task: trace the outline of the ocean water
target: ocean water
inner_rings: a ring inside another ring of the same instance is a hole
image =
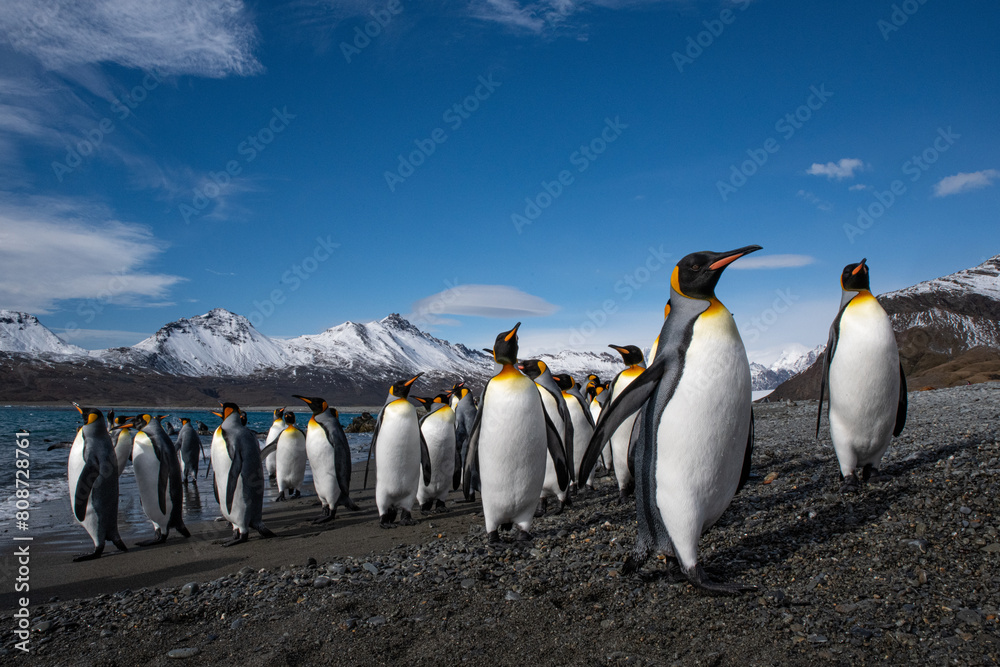
[[[15,466],[17,431],[29,431],[28,446],[30,503],[29,534],[36,536],[46,536],[57,543],[63,536],[78,549],[83,541],[91,544],[86,531],[71,519],[67,474],[68,448],[48,449],[51,445],[73,442],[77,428],[83,424],[80,413],[71,407],[67,409],[0,407],[0,534],[15,532],[16,495]],[[130,461],[119,479],[119,529],[122,534],[144,539],[152,536],[152,527],[142,510]],[[211,477],[204,479],[209,464],[203,459],[199,465],[199,478],[195,487],[189,484],[184,496],[184,517],[187,524],[220,516],[211,485]],[[207,411],[191,410],[172,413],[164,422],[170,421],[179,430],[181,417],[204,422],[213,432],[221,420]],[[347,435],[354,462],[366,460],[371,433]],[[248,427],[257,432],[266,434],[273,420],[273,412],[248,412]],[[133,408],[118,414],[163,414],[162,408]],[[308,464],[302,494],[313,494],[311,475]],[[340,413],[341,423],[346,427],[357,413]],[[265,494],[265,506],[277,492],[269,483]],[[211,435],[201,435],[205,453],[209,454]],[[296,412],[299,423],[304,427],[309,411]]]

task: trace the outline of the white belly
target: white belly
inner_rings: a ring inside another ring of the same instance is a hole
[[[409,512],[415,500],[421,474],[420,433],[415,408],[405,400],[398,400],[385,407],[376,445],[376,502],[380,515],[385,514],[394,507]]]
[[[422,504],[430,500],[445,500],[451,487],[455,465],[455,412],[448,408],[441,408],[425,419],[421,427],[430,456],[432,474],[430,484],[425,485],[421,475],[417,497],[417,502]]]
[[[86,513],[83,521],[79,521],[76,517],[74,505],[78,481],[85,465],[84,454],[84,440],[81,429],[79,429],[70,450],[68,462],[68,475],[69,495],[71,506],[71,512],[75,521],[84,527],[94,542],[95,546],[99,543],[98,532],[98,523],[96,513],[93,509],[91,497],[87,499]]]
[[[857,298],[843,312],[840,324],[840,336],[829,371],[830,415],[831,437],[844,475],[850,474],[855,468],[869,464],[877,465],[890,444],[898,405],[899,387],[899,363],[897,347],[889,319],[875,298]]]
[[[632,484],[633,479],[628,466],[628,450],[634,425],[638,414],[636,413],[628,417],[616,430],[610,438],[610,448],[616,477],[620,489],[624,489]],[[622,393],[626,387],[634,381],[637,377],[623,373],[612,388],[612,395],[608,400],[608,405]]]
[[[584,413],[583,408],[575,397],[571,395],[569,396],[564,396],[570,415],[573,427],[574,441],[573,462],[574,470],[578,473],[588,444],[593,433],[593,428]],[[585,480],[578,480],[578,485],[582,486]]]
[[[558,410],[558,405],[553,395],[544,388],[536,385],[546,413],[558,432],[560,441],[565,442],[565,424]],[[564,502],[568,491],[559,489],[558,479],[553,460],[550,454],[546,454],[545,475],[541,497],[555,497]]]
[[[329,443],[326,433],[320,425],[311,420],[308,426],[305,443],[308,460],[312,473],[314,488],[323,506],[332,510],[340,494],[340,489],[336,474],[335,453],[333,446]]]
[[[298,429],[288,429],[280,435],[275,454],[276,474],[279,491],[299,489],[303,481],[306,463],[306,439]]]
[[[144,512],[155,528],[165,533],[172,507],[169,488],[165,489],[165,513],[160,511],[159,500],[159,474],[160,464],[154,452],[152,443],[146,434],[139,432],[134,435],[132,453],[133,469],[139,491],[141,505]]]
[[[543,484],[548,453],[543,408],[534,383],[526,377],[512,374],[508,377],[492,380],[483,401],[478,450],[483,509],[487,531],[491,532],[503,523],[514,522],[524,530],[529,529]]]
[[[121,475],[128,463],[132,448],[134,433],[131,429],[123,429],[118,435],[115,450],[119,476]]]
[[[751,387],[749,367],[745,350],[731,317],[726,313],[702,318],[696,322],[692,342],[685,357],[684,369],[673,396],[663,411],[657,432],[656,451],[656,502],[679,559],[686,568],[696,565],[700,534],[717,520],[728,506],[736,492],[745,455],[751,413]]]

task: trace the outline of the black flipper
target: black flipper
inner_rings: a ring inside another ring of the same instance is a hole
[[[268,457],[272,453],[276,453],[278,439],[280,438],[280,432],[278,436],[261,450],[260,455],[262,461]]]
[[[478,467],[478,444],[480,432],[482,415],[482,408],[477,413],[476,419],[469,437],[464,470],[463,475],[463,493],[466,500],[471,500],[476,489],[472,488],[472,482],[474,470]],[[488,382],[483,394],[484,398],[488,387]]]
[[[899,368],[900,376],[900,389],[896,416],[895,425],[893,432],[894,437],[899,435],[904,428],[906,420],[908,404],[907,387],[905,375],[901,363]]]
[[[77,519],[82,522],[85,518],[87,506],[93,487],[97,480],[100,472],[98,463],[95,456],[89,456],[85,438],[84,443],[83,454],[85,458],[85,464],[77,481],[76,492],[73,500],[74,512]],[[85,437],[81,433],[81,438]],[[99,556],[101,552],[97,552]]]
[[[751,470],[751,459],[754,445],[755,435],[755,426],[753,410],[751,406],[750,419],[748,437],[742,469],[737,489],[737,493],[744,487],[749,478]]]
[[[423,477],[423,481],[425,485],[430,484],[432,471],[431,468],[431,461],[428,447],[422,431],[418,429],[420,438],[420,451],[421,465]]]
[[[365,475],[363,483],[363,489],[367,489],[367,481],[369,473],[369,468],[372,454],[375,448],[385,408],[384,407],[380,410],[373,433],[366,461]]]
[[[456,490],[461,486],[462,474],[462,468],[461,455],[460,451],[456,448],[455,457],[455,465],[452,482],[453,484],[452,490]]]
[[[665,357],[658,355],[653,364],[632,381],[613,402],[602,410],[595,429],[581,464],[579,474],[581,479],[587,480],[606,443],[623,422],[642,407],[653,393],[663,375],[666,365]]]
[[[239,449],[235,449],[227,480],[226,495],[226,504],[227,512],[231,512],[236,489],[242,470],[243,463],[242,460],[242,453]]]
[[[563,448],[562,441],[556,428],[547,414],[543,409],[546,425],[547,446],[548,452],[552,459],[557,476],[557,480],[561,491],[565,491],[568,487],[570,480],[569,466],[567,465],[566,454]]]
[[[168,491],[170,467],[169,463],[161,453],[155,443],[153,443],[152,449],[157,458],[159,463],[158,476],[158,484],[157,495],[160,512],[166,516],[166,499]],[[153,439],[149,438],[151,443]]]
[[[827,346],[824,352],[823,371],[822,375],[816,425],[816,437],[819,437],[821,423],[823,402],[825,392],[829,379],[829,372],[831,363],[838,343],[840,323],[843,313],[850,301],[846,301],[841,307],[830,329]]]

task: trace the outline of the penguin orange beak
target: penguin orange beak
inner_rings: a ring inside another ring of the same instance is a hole
[[[865,266],[866,260],[866,258],[863,258],[856,268],[852,270],[852,275],[856,275],[861,271],[862,271]]]
[[[519,321],[505,337],[504,340],[508,342],[515,336],[521,324]]]
[[[403,382],[404,386],[408,387],[412,385],[417,379],[423,375],[422,371],[409,380],[404,383]]]
[[[619,352],[619,353],[624,354],[628,353],[628,350],[622,347],[613,344],[608,346],[613,349],[614,349]]]
[[[709,270],[716,271],[722,269],[738,259],[748,254],[763,248],[758,245],[751,245],[723,254],[724,256],[709,265]]]

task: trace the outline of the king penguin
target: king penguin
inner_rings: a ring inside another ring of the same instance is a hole
[[[630,416],[611,434],[610,441],[611,456],[619,490],[619,503],[634,493],[634,479],[628,464],[628,455],[632,440],[636,416]],[[644,372],[645,368],[642,351],[635,345],[622,346],[608,345],[621,354],[626,366],[611,382],[608,401],[612,402],[637,378]]]
[[[340,421],[339,412],[320,397],[307,397],[299,395],[292,395],[307,404],[313,412],[307,425],[306,436],[306,450],[313,478],[314,487],[323,506],[324,516],[319,517],[315,522],[333,521],[336,507],[343,505],[353,512],[360,509],[350,498],[351,473],[352,469],[350,446]]]
[[[451,392],[430,398],[412,397],[427,408],[428,412],[419,421],[421,433],[427,446],[432,474],[429,482],[421,481],[418,488],[416,500],[423,512],[446,510],[445,500],[453,483],[456,461],[456,421],[455,412],[449,402]]]
[[[529,531],[544,483],[547,457],[551,455],[562,489],[569,485],[569,469],[556,427],[547,416],[535,383],[519,371],[516,365],[518,350],[518,322],[512,329],[498,334],[492,352],[499,370],[488,382],[483,392],[480,409],[471,435],[468,455],[465,463],[464,488],[467,498],[471,492],[471,470],[478,465],[484,517],[489,543],[500,542],[499,527],[509,528],[516,524],[519,530],[516,540],[532,540]]]
[[[294,412],[284,410],[283,415],[284,430],[279,434],[274,443],[276,471],[276,480],[279,491],[276,501],[284,501],[286,497],[297,498],[301,495],[300,488],[304,479],[307,458],[306,437],[299,428],[295,426],[296,417]]]
[[[671,312],[661,328],[656,360],[603,410],[583,463],[583,475],[593,467],[609,434],[633,414],[639,412],[638,433],[632,454],[635,474],[638,528],[635,552],[626,562],[624,572],[635,572],[655,550],[679,562],[681,572],[695,586],[708,591],[733,594],[752,588],[738,583],[721,583],[709,579],[700,563],[698,546],[701,534],[716,522],[749,477],[753,438],[750,371],[744,346],[732,315],[715,296],[715,288],[726,266],[761,247],[754,245],[726,252],[698,252],[687,255],[674,268],[671,279]]]
[[[817,438],[819,434],[824,390],[829,388],[829,416],[831,437],[843,477],[842,492],[849,492],[860,487],[855,470],[862,467],[862,479],[867,482],[873,473],[877,475],[880,462],[893,437],[903,431],[907,410],[907,387],[892,326],[888,316],[870,291],[869,270],[865,258],[858,263],[846,265],[841,276],[842,297],[840,309],[832,325],[824,357],[824,369],[817,423]]]
[[[74,519],[85,528],[93,541],[95,547],[92,553],[74,557],[74,562],[96,559],[103,553],[106,541],[110,540],[121,551],[128,551],[118,532],[119,475],[115,451],[104,417],[100,411],[90,408],[82,408],[74,403],[86,422],[78,430],[70,451],[68,462],[68,475],[69,493]]]
[[[154,539],[136,543],[140,546],[149,546],[166,541],[170,528],[174,528],[185,537],[190,537],[190,533],[184,524],[182,516],[182,503],[183,493],[179,459],[172,442],[160,424],[160,418],[146,414],[136,417],[136,424],[139,428],[133,439],[133,466],[140,491],[140,498],[144,511],[154,526]]]
[[[407,399],[411,385],[423,374],[419,373],[411,379],[395,383],[390,386],[387,398],[378,416],[372,438],[369,455],[374,451],[376,462],[376,483],[375,494],[381,528],[396,528],[395,521],[398,510],[401,525],[416,525],[411,513],[422,474],[424,484],[431,483],[432,473],[429,452],[419,425],[415,408]]]
[[[552,377],[560,389],[572,422],[573,442],[573,463],[574,471],[578,474],[582,461],[594,429],[595,424],[586,400],[580,393],[571,375],[567,374],[561,374]],[[593,488],[593,475],[590,480],[582,480],[577,476],[577,482],[580,487],[584,486],[585,481],[588,488]]]
[[[478,406],[474,395],[463,381],[453,387],[452,396],[453,408],[455,412],[456,464],[453,480],[453,489],[458,489],[462,484],[462,477],[464,473],[470,435],[478,413]],[[472,488],[478,487],[478,471],[473,470]]]
[[[573,440],[573,429],[570,415],[561,391],[555,382],[545,362],[537,359],[529,359],[521,362],[518,367],[528,378],[534,381],[544,406],[546,415],[556,428],[562,445],[563,457],[570,469],[570,487],[575,479],[572,469],[573,454],[572,450]],[[543,516],[547,510],[549,497],[554,497],[560,503],[554,514],[561,514],[564,508],[571,505],[569,495],[569,487],[560,484],[555,469],[553,457],[549,456],[546,461],[546,472],[538,507],[535,517]]]
[[[189,418],[181,418],[182,425],[179,431],[177,439],[177,446],[181,459],[181,471],[184,484],[188,484],[188,474],[192,476],[192,480],[196,485],[200,456],[204,457],[204,450],[203,445]]]
[[[224,542],[222,546],[226,547],[248,541],[250,528],[255,528],[265,539],[276,535],[265,526],[262,519],[265,482],[260,450],[256,436],[242,423],[241,412],[236,404],[224,403],[222,412],[223,422],[217,430],[212,445],[212,459],[215,470],[215,485],[222,515],[233,526],[233,535],[231,540]]]
[[[273,413],[273,419],[272,424],[265,438],[265,446],[276,443],[278,436],[286,429],[286,425],[283,415],[285,408],[276,408]],[[276,452],[271,450],[269,454],[263,455],[267,474],[270,479],[275,479],[276,475]]]
[[[129,418],[124,416],[119,416],[114,418],[114,428],[111,430],[110,435],[114,444],[119,476],[123,473],[126,466],[131,459],[132,449],[132,444],[134,436],[134,426]]]

